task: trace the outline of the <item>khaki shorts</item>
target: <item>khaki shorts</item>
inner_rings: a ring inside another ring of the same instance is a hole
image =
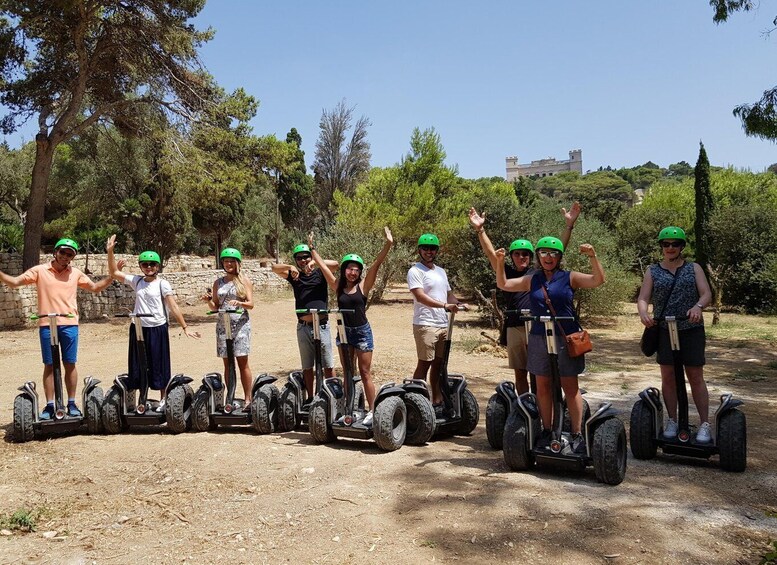
[[[507,327],[507,348],[509,368],[526,371],[528,354],[527,350],[526,333],[526,329],[524,325],[517,327]]]
[[[413,331],[417,352],[418,359],[421,361],[433,361],[436,357],[441,359],[444,355],[444,344],[447,334],[447,328],[417,325],[413,324]]]

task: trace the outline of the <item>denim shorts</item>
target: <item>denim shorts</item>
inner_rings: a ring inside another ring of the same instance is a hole
[[[361,326],[349,327],[345,325],[345,331],[348,342],[350,346],[360,351],[367,352],[372,352],[374,348],[373,334],[369,322]],[[336,343],[339,347],[340,343],[339,336],[337,336]]]
[[[60,347],[62,362],[72,364],[77,363],[77,356],[79,329],[78,325],[68,325],[64,326],[58,326],[57,331]],[[43,363],[46,365],[53,365],[53,360],[51,352],[51,336],[50,327],[40,327],[39,334]]]
[[[315,367],[315,349],[313,337],[313,327],[308,325],[297,322],[297,337],[300,354],[302,369],[310,369]],[[331,336],[328,324],[321,326],[320,333],[323,367],[326,368],[333,368],[333,362]]]

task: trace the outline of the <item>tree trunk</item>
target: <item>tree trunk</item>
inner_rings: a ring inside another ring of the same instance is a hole
[[[24,231],[23,269],[26,270],[40,263],[40,250],[42,231],[44,222],[45,208],[49,180],[51,172],[55,147],[47,136],[39,133],[36,137],[36,154],[32,174],[28,208]]]

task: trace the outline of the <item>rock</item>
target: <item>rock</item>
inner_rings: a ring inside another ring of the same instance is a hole
[[[57,531],[45,531],[47,532],[43,532],[42,535],[44,538],[49,539],[56,537],[58,533]]]
[[[10,536],[12,535],[12,531],[7,529],[4,529],[0,530],[0,535],[5,536]]]

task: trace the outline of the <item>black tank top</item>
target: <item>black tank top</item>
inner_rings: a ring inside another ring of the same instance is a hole
[[[354,309],[354,314],[344,313],[344,322],[346,327],[357,327],[362,326],[368,323],[366,316],[366,306],[367,300],[361,291],[360,286],[357,284],[355,293],[347,294],[344,290],[338,297],[338,307],[342,309]]]

